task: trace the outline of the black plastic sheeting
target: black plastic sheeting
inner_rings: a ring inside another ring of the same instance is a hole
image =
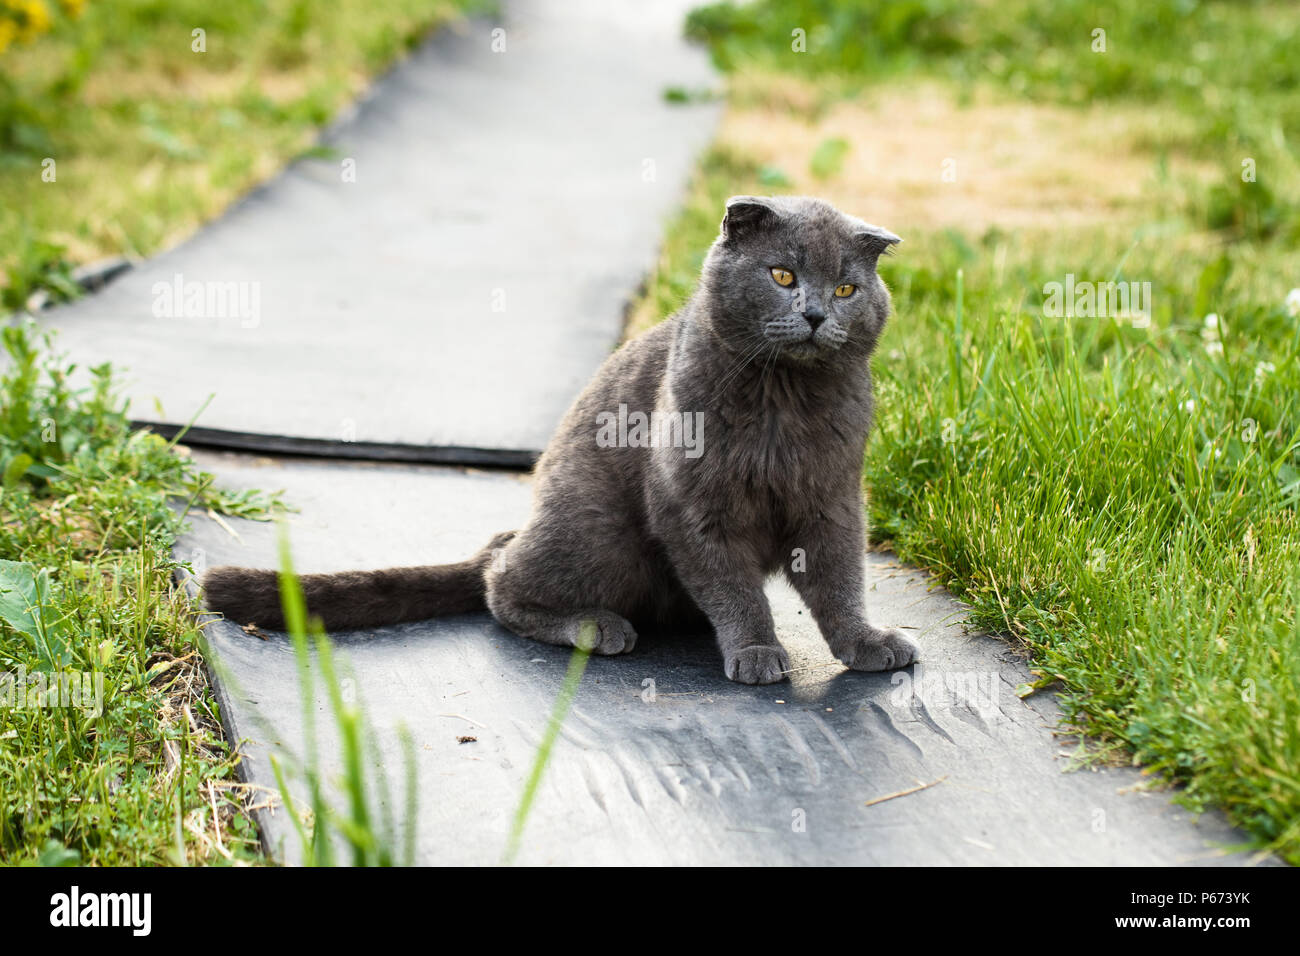
[[[681,23],[692,2],[580,4],[540,0],[507,4],[501,22],[474,21],[440,31],[375,86],[364,103],[324,137],[331,154],[298,162],[183,244],[126,272],[94,296],[42,313],[42,321],[60,329],[59,345],[85,369],[107,360],[130,372],[131,417],[169,432],[198,420],[188,439],[229,449],[525,467],[543,447],[567,406],[620,339],[625,309],[657,251],[663,223],[680,200],[696,154],[707,144],[721,107],[716,103],[671,104],[662,96],[666,87],[706,88],[717,82],[704,53],[681,39]]]
[[[1251,862],[1218,847],[1243,840],[1216,812],[1195,819],[1162,792],[1145,792],[1138,770],[1110,768],[1067,772],[1076,742],[1056,735],[1058,710],[1050,692],[1019,699],[1015,688],[1032,678],[1008,645],[963,628],[964,607],[888,554],[867,555],[869,613],[882,625],[904,627],[923,646],[922,663],[899,673],[866,674],[847,671],[832,658],[793,591],[775,583],[770,590],[779,632],[797,669],[789,683],[756,688],[728,682],[708,635],[644,636],[629,656],[592,657],[536,797],[517,861],[538,864],[1178,864]],[[363,703],[399,817],[404,774],[398,727],[413,733],[419,786],[417,860],[431,865],[500,863],[509,828],[569,662],[569,652],[513,636],[482,614],[333,636],[346,672],[345,693]],[[199,461],[228,487],[284,488],[298,512],[290,527],[299,572],[459,559],[481,546],[493,532],[519,526],[528,513],[530,486],[523,476],[420,466],[272,461],[203,454]],[[302,707],[292,648],[281,634],[262,639],[218,620],[205,629],[229,738],[243,741],[249,780],[275,790],[269,755],[303,752]],[[275,565],[275,530],[265,523],[225,519],[237,536],[198,514],[177,552],[200,569],[220,563]],[[264,838],[274,853],[292,862],[302,855],[286,811],[260,812]],[[342,771],[336,739],[324,733],[320,761],[332,780]],[[323,732],[331,726],[325,692],[317,687],[312,706]]]

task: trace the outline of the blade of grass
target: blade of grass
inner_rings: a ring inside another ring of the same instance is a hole
[[[585,669],[590,653],[588,649],[594,641],[595,621],[583,623],[583,635],[572,655],[559,693],[557,697],[543,738],[537,750],[533,764],[514,817],[503,859],[508,866],[517,855],[520,843],[537,790],[551,755],[553,747],[576,693]]]

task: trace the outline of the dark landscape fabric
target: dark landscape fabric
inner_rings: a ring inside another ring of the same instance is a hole
[[[538,864],[1245,864],[1249,854],[1222,855],[1219,847],[1242,839],[1216,812],[1195,819],[1164,792],[1144,792],[1138,769],[1070,770],[1074,741],[1054,735],[1060,713],[1050,692],[1019,699],[1016,687],[1033,679],[1010,646],[963,626],[964,606],[886,553],[867,555],[868,610],[883,625],[903,627],[922,647],[922,663],[905,671],[869,674],[847,671],[833,659],[794,592],[780,583],[769,588],[778,630],[796,669],[789,683],[754,687],[729,682],[709,634],[646,635],[630,655],[591,658],[537,795],[517,861]],[[376,733],[383,771],[397,795],[404,784],[400,726],[413,733],[419,788],[417,858],[425,864],[491,864],[500,862],[522,789],[569,665],[570,651],[514,636],[482,613],[333,636],[346,674]],[[298,572],[459,560],[477,550],[497,531],[519,527],[529,511],[530,482],[523,476],[428,466],[256,461],[231,455],[200,456],[225,487],[283,488],[298,509],[289,531]],[[292,646],[282,634],[253,635],[220,620],[206,627],[230,739],[244,740],[250,779],[275,790],[268,757],[303,755],[302,705]],[[201,515],[177,551],[199,569],[217,564],[276,565],[276,531],[269,524],[225,518],[236,535]],[[324,777],[337,780],[343,768],[323,686],[317,686],[316,708]],[[259,819],[274,853],[298,860],[302,851],[287,815],[280,810]]]
[[[182,427],[199,415],[192,439],[233,448],[333,455],[527,466],[544,446],[565,409],[620,339],[625,307],[655,257],[664,222],[679,202],[695,156],[708,142],[720,108],[715,104],[671,104],[662,95],[668,86],[700,87],[713,81],[705,53],[680,39],[682,4],[589,4],[580,11],[553,2],[513,5],[503,27],[482,21],[439,32],[376,86],[356,111],[327,135],[328,155],[297,163],[188,241],[119,277],[99,293],[47,314],[65,349],[86,368],[108,360],[130,372],[131,415],[138,421]]]

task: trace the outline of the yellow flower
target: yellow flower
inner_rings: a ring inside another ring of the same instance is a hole
[[[42,0],[0,0],[0,53],[17,41],[29,42],[37,36],[48,31],[52,24],[50,10]]]
[[[23,6],[26,22],[25,39],[30,39],[49,30],[51,21],[49,12],[42,0],[28,0]]]

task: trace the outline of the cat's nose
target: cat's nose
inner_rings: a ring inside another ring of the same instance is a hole
[[[825,319],[825,314],[819,308],[813,307],[809,307],[803,312],[803,316],[810,326],[814,333]]]

